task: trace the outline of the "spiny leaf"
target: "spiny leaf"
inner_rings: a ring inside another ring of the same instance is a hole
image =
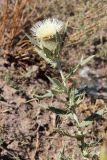
[[[62,41],[61,35],[57,32],[56,33],[56,41],[57,43],[61,43]]]
[[[52,78],[47,76],[47,77],[49,80],[49,81],[54,85],[52,86],[56,88],[56,86],[59,91],[61,90],[62,91],[66,91],[66,87],[58,80],[54,78],[52,80]]]
[[[51,91],[47,91],[49,92],[43,95],[35,95],[35,97],[39,99],[52,97],[53,95]]]
[[[70,77],[70,76],[74,75],[78,70],[78,69],[86,64],[90,61],[96,56],[94,55],[90,56],[88,58],[84,59],[82,55],[80,62],[74,67],[72,69],[71,67],[69,73],[66,77],[66,82]]]
[[[53,60],[53,54],[50,50],[45,47],[43,47],[43,50],[46,55],[46,57],[50,59],[51,60]]]
[[[64,115],[68,113],[66,112],[68,111],[64,110],[50,106],[49,106],[48,110],[52,111],[52,112],[57,114],[58,115]]]
[[[83,66],[93,59],[95,56],[96,55],[92,55],[92,56],[87,57],[89,58],[83,59],[83,56],[80,61],[80,65]]]
[[[29,35],[25,33],[25,34],[33,45],[38,47],[39,48],[40,48],[37,41]]]

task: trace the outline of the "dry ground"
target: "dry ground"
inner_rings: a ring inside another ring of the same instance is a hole
[[[83,102],[79,107],[77,111],[79,117],[81,121],[90,116],[94,113],[102,109],[106,106],[107,98],[107,1],[101,0],[27,0],[0,0],[0,160],[58,160],[57,155],[65,145],[65,156],[75,160],[83,160],[81,153],[76,140],[58,133],[54,130],[59,124],[71,134],[76,130],[69,119],[58,115],[47,109],[47,106],[54,106],[61,109],[64,106],[59,102],[62,97],[58,97],[51,99],[44,99],[39,101],[33,97],[34,95],[40,93],[45,93],[45,90],[51,87],[46,75],[59,77],[58,73],[43,61],[33,50],[31,45],[26,37],[25,33],[30,34],[30,28],[33,23],[48,17],[56,17],[66,22],[68,20],[69,24],[68,29],[68,36],[65,43],[65,46],[62,52],[62,65],[64,72],[67,72],[69,67],[75,65],[79,60],[82,55],[87,56],[95,54],[94,60],[88,65],[90,72],[87,78],[80,77],[79,72],[75,77],[78,83],[77,88],[86,88],[86,97]],[[88,149],[91,156],[88,160],[92,160],[98,159],[97,154],[99,154],[101,143],[107,129],[107,113],[103,113],[100,117],[95,118],[93,123],[86,127],[86,142],[96,144]],[[94,71],[94,76],[92,75],[92,71]]]

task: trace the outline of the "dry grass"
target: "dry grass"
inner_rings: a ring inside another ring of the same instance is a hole
[[[45,5],[46,9],[43,8],[43,1],[36,1],[34,4],[33,0],[31,1],[23,0],[22,2],[21,0],[13,1],[13,3],[11,3],[7,0],[6,0],[4,4],[3,3],[1,18],[0,16],[1,21],[0,32],[0,42],[3,55],[8,54],[17,55],[18,57],[17,58],[21,56],[21,59],[23,56],[26,60],[26,57],[31,50],[31,48],[26,38],[25,37],[25,32],[29,32],[29,29],[32,23],[38,20],[43,18],[47,13],[51,5],[55,3],[54,1],[49,3],[47,0]],[[96,31],[99,35],[101,39],[102,38],[104,34],[103,34],[107,24],[107,2],[103,0],[103,2],[99,0],[95,1],[94,4],[91,0],[85,4],[82,0],[80,0],[80,6],[77,2],[76,12],[75,16],[68,17],[69,25],[69,26],[73,31],[73,33],[69,36],[69,40],[67,45],[76,44],[82,42],[88,43],[88,44],[93,41],[91,40],[94,39],[96,35]],[[38,6],[41,5],[42,7],[43,12],[42,13],[38,13]]]
[[[0,33],[0,40],[1,48],[3,55],[4,56],[10,54],[17,58],[20,56],[22,57],[26,57],[27,56],[29,51],[31,51],[31,48],[27,39],[25,35],[25,32],[29,32],[29,29],[31,25],[33,22],[38,20],[41,19],[46,11],[47,8],[40,14],[39,15],[37,9],[41,2],[40,1],[36,1],[34,4],[33,0],[32,1],[24,0],[23,1],[19,0],[14,1],[10,3],[10,1],[6,0],[4,4],[3,2],[2,9],[2,13],[0,18],[1,20]]]
[[[94,39],[96,37],[97,33],[100,35],[100,38],[105,35],[103,33],[107,25],[107,1],[102,1],[98,0],[93,3],[92,1],[89,1],[85,6],[83,2],[82,4],[84,5],[77,6],[77,13],[74,17],[69,19],[70,23],[70,27],[73,28],[73,34],[70,35],[69,38],[70,41],[69,44],[75,44],[81,42],[89,43],[91,41],[92,43],[92,39]]]
[[[27,42],[23,41],[24,37],[23,35],[24,31],[24,29],[29,25],[28,21],[29,22],[30,13],[29,12],[28,19],[26,19],[26,10],[29,4],[27,0],[22,0],[24,1],[17,1],[13,4],[10,4],[7,0],[3,7],[3,13],[1,18],[2,26],[0,28],[0,39],[1,47],[4,52],[4,56],[6,54],[10,54],[11,51],[12,53],[14,49],[14,55],[16,51],[17,52],[20,54],[20,45],[21,47],[23,52],[24,44]],[[14,5],[14,9],[13,7]]]

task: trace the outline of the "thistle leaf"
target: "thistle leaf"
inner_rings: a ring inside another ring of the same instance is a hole
[[[83,56],[80,61],[80,65],[83,66],[93,59],[95,56],[96,55],[92,55],[92,56],[87,57],[89,58],[83,59]]]
[[[48,59],[53,60],[53,56],[51,55],[53,55],[52,51],[51,51],[45,47],[43,47],[43,50],[46,55],[46,56]]]
[[[66,87],[58,80],[54,78],[53,79],[47,76],[47,77],[51,83],[52,83],[55,91],[62,91],[62,92],[66,91]]]
[[[42,95],[33,95],[37,98],[40,99],[52,97],[53,95],[51,91],[48,91],[46,94]]]
[[[68,80],[70,77],[71,76],[75,74],[79,69],[79,68],[83,66],[93,59],[95,56],[96,55],[92,55],[92,56],[87,57],[89,58],[84,59],[82,55],[80,62],[73,68],[70,68],[69,74],[66,76],[66,80]]]
[[[36,40],[29,35],[25,33],[25,34],[30,41],[33,45],[38,47],[39,48],[40,48],[38,44],[37,40]]]

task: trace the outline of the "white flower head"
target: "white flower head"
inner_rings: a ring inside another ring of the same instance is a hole
[[[35,24],[34,25],[31,29],[33,36],[35,36],[37,39],[44,40],[50,39],[55,36],[56,32],[60,33],[64,28],[64,23],[61,21],[57,19],[53,18],[52,19],[50,18],[42,21],[40,21]]]

